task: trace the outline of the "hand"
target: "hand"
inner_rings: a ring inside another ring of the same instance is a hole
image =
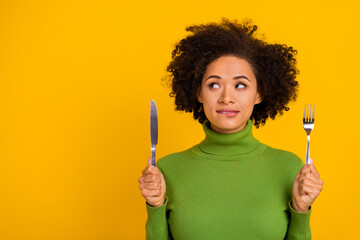
[[[319,174],[315,168],[312,158],[310,158],[310,164],[304,165],[303,167],[296,176],[294,182],[292,194],[292,207],[298,212],[303,212],[303,213],[308,211],[311,205],[319,195],[322,190],[323,186],[323,182],[320,178]]]
[[[155,207],[157,207],[163,205],[165,200],[166,186],[166,184],[164,178],[162,174],[157,167],[151,165],[151,158],[149,158],[148,161],[148,166],[143,170],[142,175],[138,180],[139,182],[139,187],[141,190],[142,195],[150,206]]]

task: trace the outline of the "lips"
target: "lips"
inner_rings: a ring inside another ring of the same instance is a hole
[[[217,110],[217,113],[225,115],[229,117],[233,117],[237,115],[239,112],[239,111],[231,109],[219,109],[221,110]]]

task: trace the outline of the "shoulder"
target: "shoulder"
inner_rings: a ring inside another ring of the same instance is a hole
[[[190,148],[183,151],[172,153],[158,159],[156,165],[162,170],[163,170],[176,167],[179,166],[179,162],[184,160],[185,159],[189,159],[191,154],[191,150],[193,147]]]
[[[266,149],[264,152],[264,154],[268,155],[271,159],[277,163],[277,165],[282,165],[287,168],[291,168],[295,170],[295,171],[299,171],[304,165],[304,164],[300,157],[294,153],[289,151],[271,147],[267,145],[266,144]]]

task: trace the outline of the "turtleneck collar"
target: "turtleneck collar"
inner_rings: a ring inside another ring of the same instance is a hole
[[[224,134],[213,131],[210,127],[210,123],[208,120],[203,123],[203,127],[206,137],[198,146],[202,151],[208,154],[220,156],[231,156],[242,155],[247,154],[253,151],[259,146],[260,142],[253,137],[252,132],[252,121],[249,119],[245,128],[239,131],[234,133]]]

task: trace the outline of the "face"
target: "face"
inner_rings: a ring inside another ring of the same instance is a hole
[[[241,130],[246,126],[247,122],[251,115],[255,104],[261,103],[261,99],[257,91],[257,84],[255,76],[251,68],[251,66],[246,60],[232,56],[222,56],[208,65],[202,79],[202,83],[197,96],[199,102],[203,104],[205,114],[210,123],[211,129],[220,133],[233,133]]]

